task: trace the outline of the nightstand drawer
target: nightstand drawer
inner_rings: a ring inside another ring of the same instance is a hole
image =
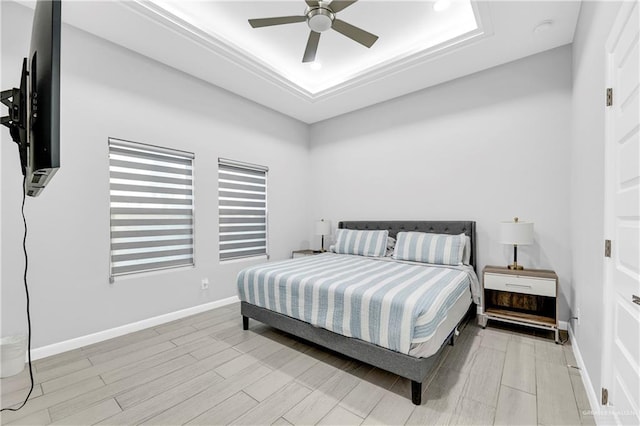
[[[553,279],[530,277],[515,275],[484,273],[484,288],[487,289],[543,296],[556,297],[556,283]]]

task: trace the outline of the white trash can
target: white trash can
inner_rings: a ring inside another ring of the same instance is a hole
[[[27,335],[16,335],[0,338],[0,378],[6,378],[17,374],[24,370],[27,345]]]

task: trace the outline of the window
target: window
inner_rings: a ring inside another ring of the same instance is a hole
[[[219,197],[219,260],[225,260],[252,256],[267,255],[267,198],[266,183],[268,168],[261,166],[243,163],[225,159],[219,159],[218,169]]]
[[[110,272],[112,282],[114,276],[160,269],[194,265],[193,188],[193,154],[184,152],[109,138],[110,201],[110,229],[111,235]]]

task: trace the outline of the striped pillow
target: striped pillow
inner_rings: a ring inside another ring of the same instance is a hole
[[[397,240],[393,256],[395,259],[421,262],[433,264],[450,265],[461,265],[463,262],[463,253],[465,245],[465,234],[456,235],[442,234],[436,234],[417,232],[399,232],[397,235]]]
[[[387,246],[388,230],[365,231],[344,229],[336,229],[336,235],[335,252],[339,254],[347,254],[368,256],[375,257],[381,257],[385,255]]]

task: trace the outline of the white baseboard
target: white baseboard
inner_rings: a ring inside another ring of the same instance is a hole
[[[577,366],[580,370],[581,378],[588,398],[592,413],[597,424],[600,425],[604,425],[615,424],[615,420],[606,414],[605,407],[603,408],[600,403],[593,385],[588,374],[576,339],[571,326],[568,329],[569,337],[571,340],[571,344],[576,361],[578,365]]]
[[[31,350],[31,354],[32,360],[40,359],[103,341],[137,331],[169,322],[202,312],[234,303],[239,302],[238,296],[228,298],[169,313],[95,333],[37,348]]]

